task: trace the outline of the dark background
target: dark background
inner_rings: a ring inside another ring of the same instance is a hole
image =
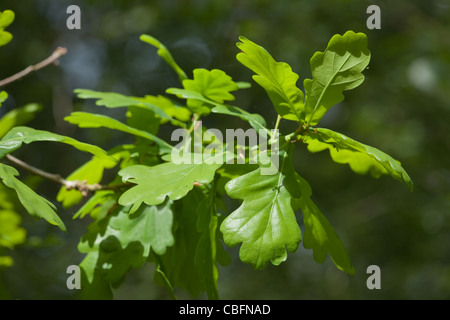
[[[95,129],[81,130],[64,122],[62,118],[75,110],[95,111],[121,118],[124,110],[105,110],[90,101],[78,101],[72,93],[76,87],[133,95],[163,94],[166,88],[179,85],[177,77],[157,55],[153,48],[139,40],[140,33],[151,34],[166,44],[181,67],[190,73],[193,68],[223,69],[237,81],[251,81],[251,73],[235,59],[238,36],[243,35],[266,48],[277,61],[286,61],[300,76],[299,87],[304,78],[310,77],[309,59],[316,51],[323,51],[332,35],[350,30],[367,33],[372,57],[363,85],[346,93],[346,100],[329,111],[320,124],[384,151],[401,161],[415,183],[415,190],[411,194],[405,185],[388,177],[377,179],[355,174],[346,166],[333,163],[326,153],[310,154],[300,147],[295,156],[297,171],[312,184],[314,199],[340,235],[356,269],[356,276],[349,276],[336,269],[329,258],[322,264],[314,263],[311,251],[302,248],[279,267],[269,266],[265,271],[256,271],[238,261],[237,248],[229,249],[233,259],[231,267],[220,269],[219,290],[222,299],[450,299],[450,169],[450,132],[450,4],[449,0],[381,1],[344,0],[340,1],[232,1],[228,0],[164,1],[129,1],[125,0],[71,1],[32,0],[22,1],[0,0],[0,10],[10,9],[16,12],[16,20],[7,30],[14,35],[14,40],[0,50],[0,78],[4,78],[44,59],[58,46],[66,46],[69,53],[60,60],[60,67],[51,66],[4,88],[10,95],[0,114],[33,101],[42,104],[45,108],[29,126],[75,137],[107,149],[128,139],[115,132]],[[19,299],[70,299],[78,297],[66,288],[66,268],[83,260],[75,247],[90,221],[70,219],[75,209],[65,210],[59,205],[59,211],[70,232],[66,235],[44,221],[36,221],[25,214],[23,224],[28,231],[28,241],[11,252],[16,265],[0,271],[0,297]],[[70,148],[53,144],[38,143],[23,148],[15,154],[32,164],[46,170],[66,176],[90,157]],[[152,281],[152,265],[129,273],[126,283],[116,292],[116,299],[166,299],[169,295]],[[264,91],[255,84],[238,95],[236,105],[264,116],[269,126],[275,125],[276,115]],[[26,182],[35,187],[38,192],[54,202],[59,186],[30,177],[22,172]],[[82,30],[66,29],[66,8],[73,3],[82,9]],[[373,264],[381,267],[382,290],[368,290],[366,268]],[[371,3],[381,7],[381,30],[368,30],[366,9]],[[243,123],[231,117],[226,124],[220,117],[210,116],[205,126],[238,128]],[[282,120],[281,131],[289,132],[293,126]]]

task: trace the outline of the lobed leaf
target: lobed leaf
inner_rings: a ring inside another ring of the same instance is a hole
[[[149,44],[157,48],[158,49],[157,54],[176,72],[178,76],[180,81],[182,81],[188,78],[186,74],[179,66],[175,61],[168,49],[158,40],[155,38],[149,35],[144,34],[140,36],[140,40]]]
[[[19,126],[12,129],[0,140],[0,159],[4,157],[8,154],[21,147],[23,143],[27,144],[38,141],[49,141],[58,142],[70,145],[81,151],[90,153],[102,159],[114,160],[103,150],[97,146],[80,142],[72,138],[60,135],[45,131],[32,129],[33,128]]]
[[[310,133],[311,138],[305,141],[310,144],[309,150],[313,151],[320,151],[324,143],[329,147],[332,159],[340,163],[348,163],[353,170],[358,173],[365,173],[370,172],[374,177],[378,177],[383,174],[388,174],[395,179],[406,183],[412,192],[414,187],[413,183],[407,172],[403,168],[400,162],[396,160],[387,154],[373,147],[363,144],[344,135],[328,129],[318,128],[316,133]],[[338,153],[344,151],[343,156]]]
[[[29,104],[25,106],[17,109],[14,109],[3,116],[0,120],[0,139],[9,131],[14,127],[23,125],[29,122],[34,119],[37,113],[42,110],[42,106],[37,104]]]
[[[355,270],[351,263],[350,259],[339,237],[330,223],[311,199],[312,192],[309,183],[297,174],[295,174],[299,185],[301,189],[301,198],[293,200],[293,206],[302,210],[305,229],[304,234],[304,239],[303,244],[305,248],[312,249],[314,258],[319,263],[323,263],[325,260],[328,253],[338,269],[353,275]]]
[[[161,272],[155,272],[155,280],[169,288],[180,287],[186,290],[193,296],[197,296],[202,292],[206,290],[209,298],[217,298],[214,286],[218,276],[213,272],[213,265],[219,263],[222,265],[227,265],[230,259],[219,240],[214,220],[210,220],[211,214],[211,205],[204,202],[209,199],[200,188],[195,188],[184,197],[174,203],[174,230],[175,242],[174,246],[169,247],[164,255],[154,256],[150,259],[157,264]],[[212,242],[212,234],[216,229],[216,242]],[[215,245],[215,261],[213,261],[212,249]],[[198,206],[203,203],[201,207]]]
[[[188,164],[176,164],[172,162],[168,162],[151,167],[140,165],[131,166],[123,169],[119,173],[124,182],[130,182],[136,185],[124,193],[119,199],[119,203],[124,206],[132,206],[130,213],[135,212],[144,202],[148,205],[156,205],[162,203],[168,196],[172,201],[177,200],[185,196],[194,186],[194,182],[203,183],[209,183],[213,180],[216,170],[222,166],[221,162],[209,164],[202,162],[198,164],[194,163]]]
[[[257,74],[252,77],[258,84],[264,88],[272,102],[278,114],[284,118],[289,120],[300,121],[304,118],[303,114],[304,110],[303,99],[304,101],[304,93],[295,85],[300,76],[293,72],[291,68],[287,63],[275,61],[269,53],[262,47],[244,37],[240,37],[240,42],[236,45],[242,52],[237,55],[237,60]]]
[[[50,224],[58,226],[62,231],[66,231],[66,227],[60,217],[55,213],[56,207],[50,202],[36,194],[33,190],[16,178],[19,174],[17,170],[14,168],[0,163],[0,178],[5,186],[14,190],[15,190],[20,201],[30,215],[47,220]]]
[[[172,146],[163,140],[152,134],[146,131],[136,129],[125,124],[117,120],[104,115],[95,114],[82,112],[75,112],[65,118],[65,120],[72,124],[77,125],[82,128],[98,128],[103,127],[124,132],[140,137],[153,141],[157,144],[160,148],[161,153],[168,153],[172,150]]]
[[[108,108],[129,107],[134,106],[150,110],[152,111],[161,118],[173,121],[174,119],[168,115],[167,115],[165,111],[157,105],[149,101],[149,99],[135,97],[131,97],[116,93],[108,92],[100,92],[91,90],[83,89],[77,89],[73,91],[82,99],[97,99],[96,105],[100,106],[104,106]]]
[[[220,114],[224,114],[228,115],[235,116],[245,121],[248,121],[253,128],[257,130],[262,130],[269,131],[266,127],[266,123],[264,119],[261,115],[257,114],[253,114],[246,111],[240,108],[219,103],[211,100],[205,97],[201,94],[197,92],[183,89],[175,88],[170,88],[165,92],[175,95],[180,98],[187,99],[193,99],[201,101],[211,106],[211,112]]]
[[[310,61],[313,79],[305,79],[304,86],[306,95],[305,104],[306,122],[311,126],[316,125],[327,111],[332,107],[344,99],[343,91],[353,89],[360,85],[364,80],[364,76],[362,72],[367,66],[370,60],[370,52],[367,46],[367,36],[362,33],[356,33],[352,31],[347,31],[343,36],[339,35],[333,36],[329,42],[327,48],[324,52],[316,52],[313,56]]]
[[[89,232],[82,238],[78,246],[79,252],[87,254],[80,266],[84,272],[85,280],[82,292],[90,298],[99,298],[97,294],[100,293],[109,299],[112,295],[110,289],[110,284],[116,286],[122,282],[127,272],[132,268],[138,268],[142,266],[150,254],[151,250],[160,254],[165,254],[167,247],[174,245],[174,239],[172,233],[173,214],[171,209],[172,203],[169,201],[160,206],[146,206],[141,208],[132,216],[128,214],[128,208],[119,207],[109,216],[93,223],[89,228]]]
[[[193,79],[187,79],[182,82],[184,89],[190,91],[199,93],[204,97],[217,103],[223,104],[226,101],[231,101],[235,99],[233,95],[229,92],[235,91],[239,89],[238,85],[224,71],[216,69],[211,70],[201,69],[195,69],[193,72]],[[197,99],[188,99],[187,106],[195,113],[202,113],[203,105],[202,101]]]
[[[226,191],[230,197],[243,200],[242,206],[225,218],[220,228],[223,234],[225,243],[230,246],[234,246],[242,242],[240,253],[240,259],[244,262],[252,264],[257,269],[264,269],[270,261],[276,266],[287,259],[286,247],[290,252],[295,252],[301,240],[301,232],[291,205],[293,197],[299,197],[295,181],[292,181],[294,173],[290,156],[285,154],[279,171],[273,175],[261,175],[261,168],[232,180],[226,184]]]

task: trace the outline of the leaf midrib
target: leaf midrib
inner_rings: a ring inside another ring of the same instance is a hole
[[[347,55],[344,61],[340,66],[335,72],[326,85],[322,91],[320,97],[319,95],[319,99],[317,100],[310,118],[310,122],[309,120],[308,125],[314,118],[315,113],[317,110],[322,100],[325,93],[331,85],[332,82],[341,71],[341,70],[345,64],[351,56],[352,55],[348,52],[347,51]],[[333,57],[333,68],[335,60]],[[334,54],[335,55],[336,55],[335,51]]]

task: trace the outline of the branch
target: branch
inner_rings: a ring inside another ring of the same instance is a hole
[[[58,47],[48,58],[35,65],[27,67],[27,68],[20,72],[3,80],[0,81],[0,87],[4,86],[15,81],[19,80],[24,77],[31,73],[46,67],[47,66],[53,63],[56,63],[59,58],[67,53],[67,49],[63,47]]]
[[[132,185],[129,183],[107,186],[99,184],[88,184],[86,180],[82,181],[76,180],[72,181],[66,180],[59,174],[52,174],[39,169],[32,166],[13,156],[8,153],[7,159],[16,165],[24,169],[32,174],[39,176],[47,180],[54,182],[63,186],[68,190],[77,190],[81,192],[83,196],[87,196],[89,192],[94,192],[102,190],[110,190],[117,191],[122,188]]]

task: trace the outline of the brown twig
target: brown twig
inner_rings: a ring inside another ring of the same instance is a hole
[[[76,180],[72,181],[66,180],[59,174],[52,174],[32,166],[17,158],[9,154],[6,156],[9,161],[33,174],[41,177],[47,180],[54,182],[63,186],[68,190],[77,190],[81,192],[83,196],[87,196],[89,192],[94,192],[102,190],[110,190],[117,191],[122,188],[132,185],[128,183],[107,186],[99,184],[88,184],[86,180],[82,181]]]
[[[31,73],[46,67],[47,66],[53,63],[56,63],[59,58],[67,53],[67,49],[63,47],[58,47],[52,54],[51,56],[35,65],[30,66],[18,73],[5,79],[0,81],[0,87],[4,86],[15,81],[19,80],[24,77]]]

